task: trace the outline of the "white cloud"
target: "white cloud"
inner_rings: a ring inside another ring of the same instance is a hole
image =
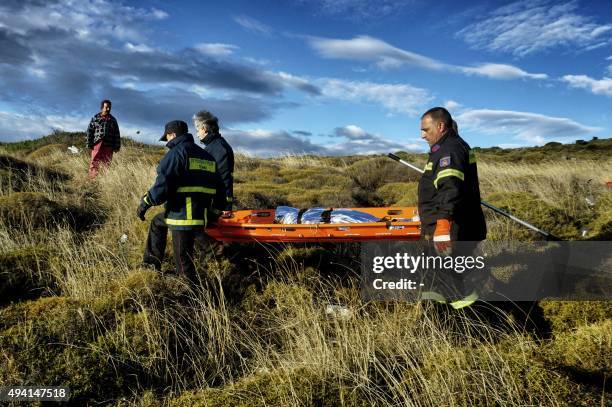
[[[397,48],[381,40],[367,36],[359,36],[348,40],[313,37],[309,38],[309,43],[314,50],[321,56],[325,58],[336,59],[343,59],[367,61],[374,61],[380,68],[391,68],[398,67],[405,64],[420,66],[429,69],[441,69],[443,64],[430,58],[414,53]]]
[[[586,89],[590,91],[594,94],[607,96],[612,97],[612,77],[605,77],[599,80],[590,77],[585,75],[566,75],[561,79],[568,83],[571,87],[578,88]]]
[[[252,32],[263,35],[270,35],[273,33],[273,29],[269,26],[251,17],[243,15],[235,16],[232,18],[235,22],[244,28]]]
[[[523,0],[496,9],[482,20],[467,26],[456,34],[476,49],[507,52],[519,57],[561,46],[573,49],[594,49],[612,43],[612,24],[598,24],[593,17],[577,14],[578,4],[574,1],[558,4],[552,1],[530,0]]]
[[[443,103],[443,107],[450,111],[462,109],[462,105],[459,103],[453,100],[448,100]]]
[[[205,55],[213,57],[222,57],[227,56],[233,54],[235,50],[239,49],[239,47],[235,45],[230,44],[218,43],[200,43],[196,45],[195,44],[194,49]]]
[[[46,118],[33,115],[27,115],[2,111],[0,111],[0,134],[3,135],[0,141],[4,142],[8,142],[26,139],[35,139],[50,133],[54,127],[45,119]]]
[[[169,14],[162,10],[161,10],[154,8],[153,8],[151,12],[154,18],[161,20],[165,19],[169,17]]]
[[[532,74],[514,66],[505,64],[498,64],[488,63],[473,67],[464,67],[460,68],[464,73],[484,76],[495,79],[516,79],[520,78],[539,79],[547,79],[548,75],[542,73],[538,74]]]
[[[401,150],[410,151],[423,150],[423,145],[414,143],[409,144],[401,143],[391,140],[379,134],[373,134],[356,125],[352,124],[343,127],[339,127],[334,130],[332,137],[341,138],[345,138],[346,141],[341,142],[327,146],[327,154],[332,155],[374,154],[378,154]]]
[[[98,41],[112,39],[126,40],[138,42],[144,42],[144,37],[141,28],[137,23],[147,20],[160,20],[168,17],[167,13],[158,9],[149,9],[125,6],[106,0],[87,0],[79,1],[62,0],[55,2],[34,2],[30,4],[25,3],[17,13],[10,9],[10,5],[6,5],[6,9],[0,4],[0,26],[14,32],[24,35],[31,31],[58,28],[76,33],[79,38],[83,40]]]
[[[422,144],[411,144],[399,143],[389,139],[379,134],[373,134],[356,125],[349,125],[342,127],[337,127],[331,137],[344,138],[347,140],[327,146],[328,154],[333,155],[373,154],[378,154],[401,150],[410,151],[423,150]]]
[[[354,101],[359,102],[363,101],[376,103],[385,107],[395,113],[404,113],[410,115],[414,115],[423,109],[423,106],[430,102],[433,98],[427,90],[409,85],[405,84],[390,84],[367,82],[348,81],[337,79],[323,79],[321,87],[322,94],[327,97],[343,100]]]
[[[535,113],[486,109],[471,109],[463,112],[455,117],[460,129],[477,132],[494,137],[499,137],[500,141],[510,141],[506,138],[510,136],[516,140],[520,140],[533,144],[542,144],[548,141],[557,140],[567,140],[567,138],[577,138],[595,132],[598,128],[581,124],[569,118],[553,117]]]
[[[127,42],[124,47],[127,51],[131,52],[142,53],[149,53],[154,51],[154,49],[144,44],[133,44],[129,42]]]
[[[198,85],[192,85],[188,90],[192,92],[203,98],[207,98],[212,96],[213,94],[212,90],[204,86]]]
[[[319,88],[315,85],[311,83],[308,79],[280,71],[277,74],[278,76],[285,85],[301,90],[308,93],[312,95],[319,95],[321,92]]]
[[[222,129],[221,132],[231,145],[235,151],[252,156],[269,157],[290,154],[346,155],[361,154],[378,154],[401,150],[423,150],[423,146],[419,144],[408,144],[400,143],[390,140],[379,134],[371,134],[356,125],[348,125],[333,129],[332,138],[345,139],[333,144],[327,143],[323,145],[313,142],[310,138],[310,134],[306,137],[300,135],[307,132],[294,132],[297,136],[282,130],[276,130],[254,129],[250,130]]]
[[[374,62],[380,69],[387,69],[398,68],[404,65],[410,65],[436,71],[443,71],[458,72],[468,75],[475,75],[504,80],[513,79],[547,79],[548,75],[541,73],[530,73],[509,64],[484,63],[478,66],[470,67],[450,64],[399,48],[393,46],[381,40],[367,36],[359,36],[349,40],[312,37],[308,39],[310,45],[322,58],[354,60]]]
[[[380,0],[373,2],[370,0],[298,0],[299,3],[304,3],[313,4],[317,11],[330,16],[337,16],[347,19],[357,21],[376,21],[391,16],[395,15],[408,6],[414,4],[416,0]]]
[[[325,147],[313,143],[309,140],[299,137],[291,135],[289,132],[280,130],[276,131],[260,129],[247,130],[227,129],[222,129],[221,132],[231,145],[234,151],[253,156],[261,156],[266,157],[287,154],[325,154],[326,151]]]
[[[335,129],[335,135],[345,137],[352,140],[362,140],[371,138],[372,136],[363,129],[356,125],[351,124],[346,126]]]

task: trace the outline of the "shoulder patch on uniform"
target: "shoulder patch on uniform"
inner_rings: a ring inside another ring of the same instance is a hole
[[[442,157],[439,161],[439,167],[446,167],[450,165],[451,163],[451,157],[449,156],[444,156],[446,157]]]

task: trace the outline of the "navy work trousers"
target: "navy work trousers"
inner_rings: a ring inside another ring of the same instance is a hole
[[[193,260],[194,254],[194,247],[196,242],[201,246],[205,244],[205,237],[202,228],[188,230],[171,230],[173,245],[173,251],[176,273],[187,278],[193,283],[197,283],[198,279]],[[151,265],[157,270],[161,270],[161,265],[163,261],[167,240],[167,235],[168,229],[165,219],[164,214],[160,213],[153,217],[150,226],[145,250],[143,258],[143,263]]]

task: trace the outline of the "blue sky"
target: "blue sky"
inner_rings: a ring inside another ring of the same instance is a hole
[[[191,124],[192,114],[206,108],[219,116],[223,134],[238,151],[260,156],[290,153],[311,153],[332,155],[381,153],[400,150],[424,151],[427,145],[419,136],[419,115],[432,106],[446,106],[459,124],[461,135],[473,146],[515,147],[612,135],[612,1],[438,1],[435,6],[423,0],[315,0],[194,2],[83,0],[10,0],[0,3],[0,142],[40,137],[55,128],[72,131],[84,130],[103,98],[110,98],[123,135],[154,144],[167,120],[182,119]]]

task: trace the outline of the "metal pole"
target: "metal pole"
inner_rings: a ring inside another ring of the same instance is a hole
[[[485,201],[481,201],[481,204],[497,213],[510,219],[540,234],[544,236],[548,240],[560,241],[560,238],[550,233],[540,229],[533,225],[525,221],[520,219],[513,215]],[[395,155],[389,152],[388,157],[404,165],[405,165],[422,174],[424,173],[424,170],[419,168]]]

